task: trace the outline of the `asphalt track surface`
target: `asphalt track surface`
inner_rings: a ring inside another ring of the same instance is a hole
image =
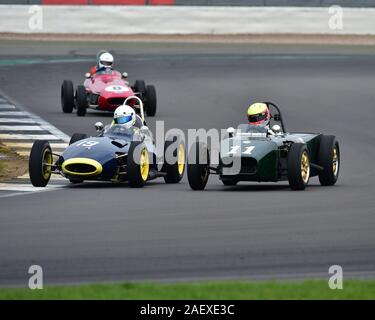
[[[292,192],[286,183],[269,184],[241,183],[235,187],[225,187],[213,176],[204,192],[190,191],[186,178],[178,185],[168,185],[156,179],[141,190],[130,189],[126,184],[86,183],[44,193],[37,193],[0,199],[0,285],[27,285],[27,269],[32,264],[40,264],[44,270],[45,284],[100,281],[220,279],[265,279],[328,277],[329,265],[342,265],[345,277],[373,277],[375,269],[375,228],[374,147],[375,65],[374,48],[300,46],[212,45],[134,44],[50,43],[2,42],[0,53],[3,64],[0,68],[0,87],[5,93],[66,133],[81,132],[93,133],[93,122],[111,119],[91,112],[84,118],[61,113],[59,98],[62,79],[72,79],[76,85],[81,82],[98,49],[113,48],[117,59],[117,68],[128,72],[132,80],[143,79],[156,85],[159,100],[157,118],[148,120],[152,129],[156,120],[165,120],[168,128],[225,128],[245,121],[246,107],[250,101],[271,100],[282,106],[289,130],[302,130],[336,135],[341,143],[342,162],[340,179],[335,187],[321,187],[315,177],[311,181],[305,192]],[[24,60],[42,59],[41,63],[29,64]]]

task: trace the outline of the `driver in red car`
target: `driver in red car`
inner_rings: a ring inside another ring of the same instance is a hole
[[[91,68],[90,71],[91,76],[94,76],[92,75],[105,71],[114,69],[113,68],[114,59],[113,56],[108,52],[106,52],[102,51],[104,52],[98,54],[98,56],[97,65]]]

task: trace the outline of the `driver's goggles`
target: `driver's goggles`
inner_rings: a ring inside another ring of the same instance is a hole
[[[101,64],[103,64],[105,66],[112,66],[112,62],[102,61],[101,60]]]
[[[118,118],[117,118],[115,122],[118,124],[124,124],[130,121],[131,121],[132,117],[130,114],[129,116],[125,116]]]
[[[248,115],[248,119],[250,123],[252,123],[262,121],[266,119],[267,118],[267,114],[265,111],[265,113],[253,115]]]

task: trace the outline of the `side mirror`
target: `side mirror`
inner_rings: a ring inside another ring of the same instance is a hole
[[[227,130],[227,132],[229,135],[229,137],[233,137],[234,133],[235,133],[235,129],[233,127],[229,127]]]
[[[280,120],[281,122],[281,115],[279,114],[275,114],[273,117],[274,120],[279,122]]]
[[[273,125],[271,129],[273,129],[271,130],[277,134],[281,132],[281,127],[279,125],[275,124],[276,125]]]
[[[104,127],[103,123],[101,122],[96,122],[94,126],[95,126],[96,131],[99,132],[103,131]]]
[[[128,77],[128,73],[127,72],[123,72],[122,74],[122,78],[127,79]]]
[[[91,74],[90,73],[86,73],[85,76],[86,79],[90,79],[91,78]]]

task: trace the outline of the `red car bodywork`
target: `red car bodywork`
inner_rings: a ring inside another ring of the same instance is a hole
[[[90,78],[85,80],[84,85],[88,94],[89,107],[94,108],[100,110],[110,111],[114,111],[119,105],[122,105],[126,98],[130,96],[134,96],[135,93],[127,81],[123,79],[121,73],[112,69],[110,72],[94,74]],[[132,105],[133,101],[129,101],[129,105],[133,106]]]

